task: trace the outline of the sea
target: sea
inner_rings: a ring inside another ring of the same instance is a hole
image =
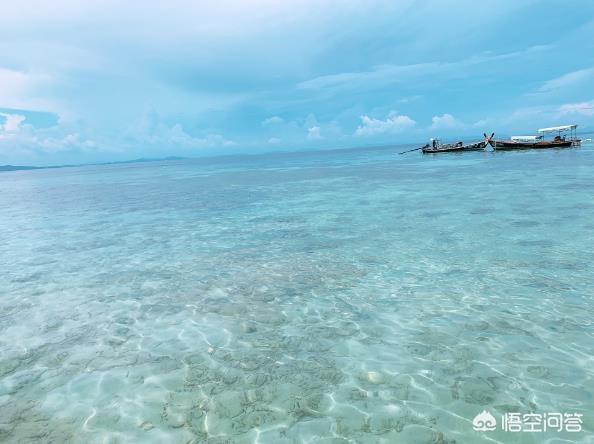
[[[594,145],[586,142],[578,149],[424,155],[417,151],[399,155],[407,146],[113,164],[0,173],[0,443],[208,443],[212,444],[483,443],[594,443]]]

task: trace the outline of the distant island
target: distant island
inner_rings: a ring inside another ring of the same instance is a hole
[[[170,157],[158,158],[141,158],[121,161],[99,162],[95,163],[73,164],[62,165],[46,166],[30,166],[8,165],[0,165],[0,172],[5,172],[25,170],[51,169],[60,168],[79,167],[83,166],[102,165],[125,164],[147,162],[163,161],[182,160],[186,159],[185,157],[169,156]]]
[[[27,170],[40,169],[45,167],[24,166],[6,165],[0,165],[0,172],[12,171],[23,170]]]

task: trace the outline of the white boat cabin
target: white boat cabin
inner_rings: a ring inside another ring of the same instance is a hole
[[[526,136],[512,136],[511,139],[512,141],[521,142],[535,142],[541,140],[543,136],[541,135],[528,135]]]

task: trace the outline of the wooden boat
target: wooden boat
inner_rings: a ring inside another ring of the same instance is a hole
[[[566,125],[562,126],[538,129],[539,135],[531,136],[514,136],[509,140],[490,140],[489,143],[495,150],[510,150],[533,149],[562,148],[566,148],[574,146],[580,146],[581,140],[576,137],[576,131],[577,125]],[[550,133],[558,132],[558,134],[553,140],[544,140],[544,135]],[[567,139],[566,136],[561,134],[567,131],[571,133]]]
[[[479,151],[484,150],[494,134],[494,132],[491,137],[485,136],[485,140],[478,142],[466,144],[460,141],[456,143],[448,144],[442,144],[437,140],[434,141],[433,145],[428,144],[421,148],[424,154],[431,154],[449,152]]]
[[[512,141],[512,140],[507,141],[495,140],[490,142],[490,145],[496,150],[507,150],[530,149],[562,148],[565,148],[573,146],[573,142],[571,141],[561,140],[529,142]]]

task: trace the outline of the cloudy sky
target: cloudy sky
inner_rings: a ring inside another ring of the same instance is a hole
[[[503,134],[531,132],[541,126],[572,123],[594,128],[594,2],[590,0],[558,1],[514,0],[420,0],[247,0],[131,2],[104,0],[37,0],[5,1],[0,6],[0,164],[55,164],[177,155],[188,157],[229,153],[364,146],[424,141],[429,137],[480,136],[484,130]]]

